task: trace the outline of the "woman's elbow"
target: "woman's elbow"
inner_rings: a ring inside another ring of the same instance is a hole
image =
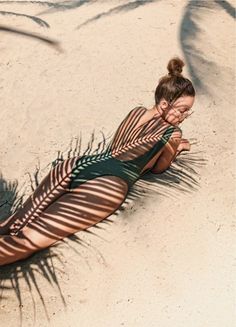
[[[162,163],[157,164],[151,169],[151,173],[155,174],[159,174],[163,173],[170,167],[171,163],[171,162],[169,163],[164,163],[166,164]]]

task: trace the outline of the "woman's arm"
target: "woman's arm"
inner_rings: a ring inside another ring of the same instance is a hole
[[[170,139],[166,144],[160,156],[157,160],[156,162],[151,170],[152,173],[157,174],[164,172],[165,170],[169,168],[171,164],[178,155],[183,151],[189,151],[190,149],[190,145],[187,139],[182,139],[182,133],[180,129],[179,129],[175,131]]]

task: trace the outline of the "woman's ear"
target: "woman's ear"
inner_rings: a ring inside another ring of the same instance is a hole
[[[160,109],[162,109],[164,111],[168,108],[169,104],[165,99],[162,99],[159,104]]]

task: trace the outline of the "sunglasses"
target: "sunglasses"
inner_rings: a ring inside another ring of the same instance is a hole
[[[187,118],[191,116],[194,112],[193,110],[189,110],[181,109],[183,110],[175,108],[172,106],[170,106],[169,109],[170,111],[171,109],[178,113],[178,115],[182,117],[183,118]]]

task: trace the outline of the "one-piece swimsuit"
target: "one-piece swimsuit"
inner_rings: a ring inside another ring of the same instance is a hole
[[[112,140],[109,144],[104,152],[94,155],[86,155],[78,158],[72,171],[70,187],[72,189],[88,181],[97,177],[109,175],[120,177],[126,182],[129,188],[140,178],[142,170],[146,165],[163,147],[168,141],[178,127],[174,127],[167,123],[160,117],[155,116],[140,126],[136,127],[141,118],[147,110],[145,107],[135,107],[122,122],[119,127]],[[149,170],[148,168],[145,172]]]
[[[127,183],[128,189],[147,171],[152,168],[145,168],[150,161],[165,145],[178,127],[171,126],[156,114],[149,120],[138,126],[143,116],[147,110],[145,107],[136,107],[128,113],[127,117],[123,120],[111,141],[101,153],[93,155],[84,155],[70,158],[59,163],[54,167],[40,184],[34,192],[23,205],[23,207],[14,214],[12,218],[14,221],[10,228],[10,235],[17,235],[24,227],[36,219],[40,219],[43,212],[54,202],[62,196],[90,180],[103,176],[117,176]]]

